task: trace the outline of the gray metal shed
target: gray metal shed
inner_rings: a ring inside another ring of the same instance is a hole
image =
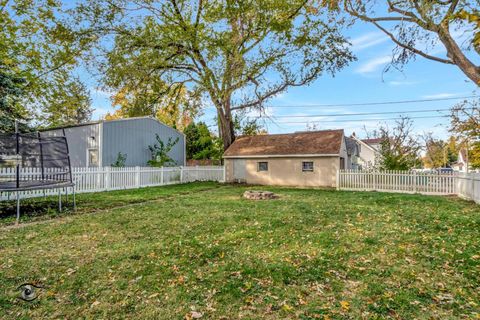
[[[73,167],[86,167],[109,166],[115,162],[119,152],[127,155],[126,166],[146,166],[151,157],[148,147],[156,142],[155,136],[157,133],[166,144],[169,138],[175,140],[178,136],[179,140],[170,152],[171,158],[175,161],[178,166],[184,166],[186,162],[185,142],[185,138],[184,134],[174,129],[151,117],[138,117],[106,121],[101,121],[91,122],[74,126],[69,126],[45,130],[44,133],[54,136],[63,135],[64,130],[69,144],[71,163]]]

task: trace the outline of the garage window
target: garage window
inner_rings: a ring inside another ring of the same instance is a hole
[[[87,152],[87,166],[90,167],[98,167],[99,163],[98,154],[98,149],[88,149]]]
[[[268,171],[268,162],[258,162],[258,171]]]
[[[305,172],[313,172],[314,170],[314,163],[311,161],[306,161],[302,162],[302,171]]]

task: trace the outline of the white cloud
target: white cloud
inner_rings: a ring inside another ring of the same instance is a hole
[[[365,34],[358,37],[352,39],[350,42],[352,44],[354,52],[355,51],[360,51],[367,48],[374,46],[387,41],[388,39],[389,38],[382,33],[380,32],[370,32]]]
[[[410,81],[396,80],[392,80],[394,81],[389,81],[388,84],[392,86],[401,86],[414,85],[420,83],[417,81]]]
[[[459,93],[436,93],[438,94],[424,95],[421,97],[424,99],[434,99],[449,98],[456,97],[460,95]]]
[[[385,65],[390,62],[391,62],[392,58],[391,56],[381,56],[370,60],[358,67],[355,71],[356,73],[365,74],[371,73],[376,71],[381,67]]]

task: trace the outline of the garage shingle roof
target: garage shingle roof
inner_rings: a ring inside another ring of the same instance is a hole
[[[299,155],[326,155],[339,154],[341,147],[344,134],[343,130],[325,130],[321,131],[298,132],[289,134],[278,134],[247,136],[240,136],[234,142],[224,153],[224,157],[260,156]]]

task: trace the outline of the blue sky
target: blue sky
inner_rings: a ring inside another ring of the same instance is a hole
[[[414,110],[447,109],[460,100],[439,101],[422,103],[366,106],[326,107],[317,106],[324,104],[340,104],[391,101],[461,97],[480,94],[475,86],[457,67],[428,60],[420,57],[406,65],[402,71],[392,69],[386,73],[382,72],[389,62],[394,45],[388,38],[374,27],[363,23],[358,23],[346,31],[358,60],[342,70],[333,77],[325,74],[308,87],[293,88],[271,100],[269,105],[278,106],[318,105],[310,107],[269,108],[266,113],[276,118],[274,122],[266,119],[265,125],[269,133],[283,133],[306,130],[306,122],[315,123],[318,129],[344,128],[347,135],[355,132],[361,136],[365,135],[364,126],[369,130],[378,128],[381,123],[392,125],[394,120],[382,121],[366,119],[395,118],[400,114],[410,115],[401,111]],[[431,132],[438,137],[445,139],[448,135],[448,118],[435,118],[435,116],[448,114],[448,112],[411,113],[412,117],[432,117],[413,120],[416,133]],[[90,83],[93,103],[95,110],[93,118],[97,120],[113,109],[107,93],[96,89],[94,82]],[[398,114],[358,116],[304,118],[300,116],[359,113],[370,112],[391,112],[398,112]],[[213,127],[215,111],[212,107],[206,107],[200,119]],[[430,51],[439,56],[445,56],[445,50],[440,45]],[[352,119],[361,121],[345,121]],[[462,39],[460,32],[457,36]]]

